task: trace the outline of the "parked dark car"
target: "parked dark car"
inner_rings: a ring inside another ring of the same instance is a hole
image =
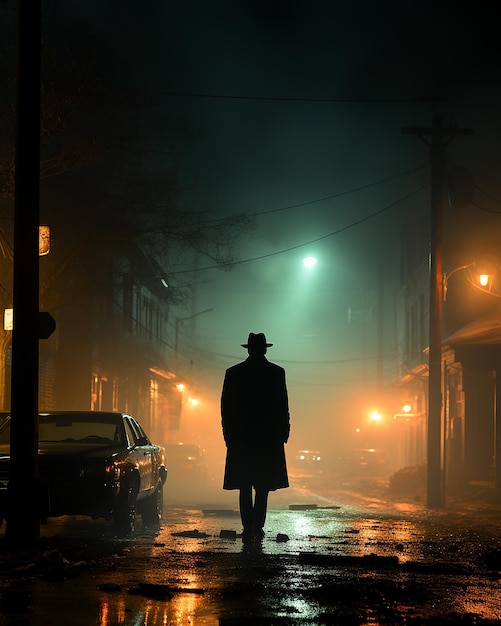
[[[143,523],[147,525],[157,525],[162,514],[163,498],[163,487],[166,480],[165,453],[163,447],[152,444],[141,426],[135,418],[125,413],[89,411],[43,413],[39,415],[38,433],[39,443],[39,475],[42,494],[41,515],[42,520],[63,515],[86,515],[96,518],[112,519],[116,530],[120,534],[130,534],[134,529],[136,512],[141,515]],[[10,428],[11,418],[7,417],[0,427],[0,499],[2,515],[8,519],[8,507],[6,494],[9,477],[10,447]]]

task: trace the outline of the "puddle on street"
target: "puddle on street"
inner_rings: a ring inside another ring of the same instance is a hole
[[[197,509],[166,509],[162,530],[157,532],[138,530],[136,538],[121,543],[123,550],[102,560],[98,567],[82,571],[79,577],[56,582],[38,577],[27,587],[31,596],[28,620],[0,622],[10,625],[44,626],[70,623],[74,626],[168,626],[237,624],[240,618],[253,615],[276,620],[276,624],[402,624],[447,615],[469,615],[475,624],[501,621],[501,592],[499,576],[491,575],[479,565],[479,555],[487,550],[500,548],[499,532],[492,534],[492,527],[475,528],[474,520],[454,527],[443,517],[361,512],[349,507],[337,508],[324,507],[311,510],[269,510],[265,538],[261,545],[245,546],[240,537],[220,538],[221,530],[240,532],[240,518],[229,511],[207,514]],[[83,521],[81,526],[64,525],[62,521],[52,525],[47,534],[78,537],[90,545],[94,531],[94,541],[111,541],[104,526]],[[362,559],[372,555],[379,558],[370,565]],[[277,542],[279,534],[289,540]],[[319,621],[320,614],[332,621]]]
[[[204,609],[202,605],[206,599],[192,593],[176,593],[170,600],[156,600],[118,591],[99,591],[89,580],[83,585],[81,579],[67,581],[57,591],[46,584],[37,584],[34,591],[32,601],[35,608],[30,625],[34,626],[62,624],[70,623],[74,626],[137,626],[146,625],[150,626],[199,624],[203,626],[215,626],[219,622],[212,609]]]

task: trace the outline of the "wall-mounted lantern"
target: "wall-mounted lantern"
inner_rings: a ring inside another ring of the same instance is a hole
[[[46,225],[39,225],[39,256],[44,256],[50,253],[50,227]]]

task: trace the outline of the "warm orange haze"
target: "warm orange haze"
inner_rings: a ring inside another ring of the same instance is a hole
[[[501,315],[500,50],[496,7],[456,1],[326,3],[271,0],[201,2],[88,0],[0,3],[0,471],[0,623],[68,624],[67,608],[79,605],[81,623],[221,626],[232,623],[324,624],[495,624],[501,619],[498,588],[501,490]]]

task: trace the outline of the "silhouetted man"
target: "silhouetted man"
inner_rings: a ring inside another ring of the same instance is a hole
[[[264,333],[250,333],[246,344],[240,344],[248,350],[249,357],[243,362],[233,366],[226,371],[221,398],[222,429],[227,449],[223,489],[240,489],[239,503],[244,539],[263,538],[269,491],[289,487],[284,447],[289,437],[290,423],[286,382],[284,369],[269,361],[265,356],[268,347],[274,345],[267,342]],[[253,501],[253,488],[255,496]]]

